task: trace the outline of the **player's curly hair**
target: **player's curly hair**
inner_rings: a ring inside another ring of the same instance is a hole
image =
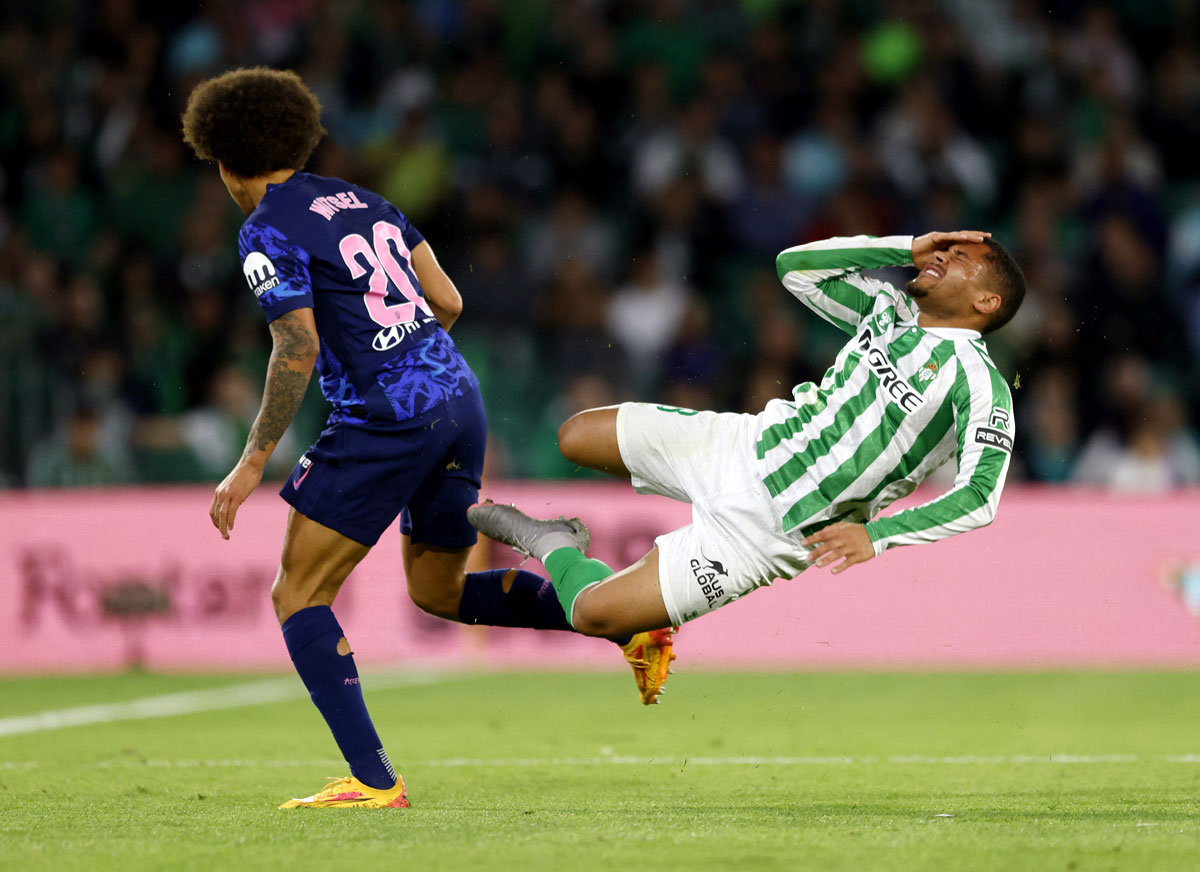
[[[182,117],[184,139],[201,159],[219,162],[238,176],[251,178],[286,169],[301,170],[326,131],[320,120],[320,101],[295,72],[260,67],[233,70],[200,83],[192,92]]]
[[[1022,304],[1026,291],[1026,282],[1023,272],[1013,256],[1004,246],[990,237],[986,237],[983,241],[990,251],[986,257],[989,263],[991,278],[991,287],[1000,294],[1002,302],[982,333],[989,333],[1001,328],[1011,320]]]

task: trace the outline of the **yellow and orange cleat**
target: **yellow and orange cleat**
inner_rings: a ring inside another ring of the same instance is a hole
[[[673,635],[678,628],[665,628],[634,635],[630,641],[621,647],[625,658],[632,668],[638,687],[641,700],[645,706],[657,703],[670,671],[670,663],[677,658],[673,651]]]
[[[310,797],[290,800],[279,806],[280,809],[295,808],[408,808],[410,804],[406,794],[403,778],[398,777],[394,787],[386,790],[372,788],[351,776],[342,778],[333,778],[322,790]]]

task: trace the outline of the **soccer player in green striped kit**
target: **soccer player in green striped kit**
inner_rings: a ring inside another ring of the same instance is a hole
[[[1026,282],[1011,255],[985,232],[961,231],[910,237],[836,238],[790,248],[777,256],[777,271],[786,290],[851,337],[819,384],[798,384],[789,399],[773,399],[760,414],[727,414],[634,403],[585,411],[566,421],[559,430],[560,450],[572,462],[630,479],[637,492],[660,494],[693,504],[693,523],[659,537],[649,555],[618,572],[585,556],[588,534],[579,519],[535,520],[513,507],[485,503],[467,511],[472,523],[484,534],[543,560],[573,628],[585,634],[612,637],[690,621],[779,578],[791,579],[809,566],[830,567],[835,574],[899,545],[929,543],[992,522],[1009,465],[1014,433],[1011,393],[980,338],[1010,321],[1023,300]],[[922,505],[879,518],[878,514],[954,455],[958,470],[951,489]],[[864,269],[913,265],[919,272],[902,290],[863,274]]]

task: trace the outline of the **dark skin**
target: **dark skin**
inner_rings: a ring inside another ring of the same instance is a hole
[[[913,239],[913,261],[920,273],[905,288],[920,310],[918,326],[966,328],[982,331],[1003,300],[986,286],[988,248],[982,241],[991,234],[980,231],[933,232]],[[657,547],[639,562],[583,591],[576,600],[572,623],[579,632],[589,635],[623,635],[654,629],[669,620],[662,598],[658,575]],[[617,439],[616,406],[584,411],[567,420],[559,429],[560,452],[574,463],[627,479],[630,475],[621,458]],[[847,522],[833,523],[803,540],[814,566],[830,568],[834,575],[876,556],[865,525]]]

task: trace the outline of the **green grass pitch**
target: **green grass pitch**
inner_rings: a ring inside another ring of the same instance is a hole
[[[363,685],[384,741],[408,784],[414,807],[408,811],[276,810],[280,800],[313,792],[344,768],[322,723],[292,675],[237,691],[262,676],[140,676],[0,680],[0,855],[7,870],[142,869],[658,870],[1200,870],[1200,672],[1027,674],[705,673],[679,668],[660,707],[640,707],[629,676],[615,673],[449,674],[410,684],[398,673],[367,673]],[[223,699],[225,708],[129,719],[120,703],[149,697],[187,708]],[[23,718],[43,711],[92,706],[93,724],[46,730]]]

